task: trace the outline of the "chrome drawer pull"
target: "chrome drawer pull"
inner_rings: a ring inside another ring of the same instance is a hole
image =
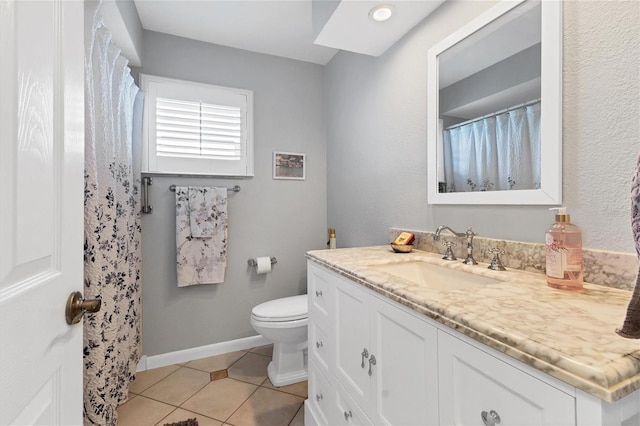
[[[323,345],[322,341],[317,341],[316,344],[317,348],[319,348],[323,347]]]
[[[350,418],[352,418],[352,413],[351,411],[347,412],[345,410],[344,414],[345,420],[349,421]]]
[[[317,291],[315,292],[317,297],[319,297],[323,295],[323,293],[320,289],[320,291]]]
[[[485,410],[481,412],[481,418],[485,426],[495,426],[496,424],[500,424],[501,420],[501,419],[497,412],[493,410],[491,410],[488,414]]]
[[[318,402],[323,399],[323,395],[321,394],[316,394],[316,398]]]

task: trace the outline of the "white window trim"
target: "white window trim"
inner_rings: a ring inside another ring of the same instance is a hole
[[[142,154],[142,172],[154,174],[211,176],[244,177],[254,176],[254,152],[253,117],[253,91],[249,90],[226,87],[183,80],[155,76],[140,73],[140,84],[146,95],[144,107]],[[151,119],[155,119],[155,105],[157,94],[157,86],[162,85],[183,85],[188,87],[192,90],[213,91],[245,96],[247,106],[244,119],[246,131],[246,140],[244,145],[245,153],[245,163],[241,170],[236,170],[230,173],[226,171],[213,171],[191,170],[187,167],[183,170],[159,170],[156,157],[154,133],[149,124]]]

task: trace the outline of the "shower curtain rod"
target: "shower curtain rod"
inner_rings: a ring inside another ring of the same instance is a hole
[[[449,130],[469,124],[495,116],[522,108],[527,106],[532,105],[541,101],[541,98],[539,98],[534,100],[528,101],[518,105],[511,107],[492,113],[486,115],[475,119],[470,120],[450,126],[444,129],[445,131]]]

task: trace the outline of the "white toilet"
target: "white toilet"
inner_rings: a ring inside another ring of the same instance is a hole
[[[258,305],[252,309],[251,322],[254,329],[262,336],[274,342],[273,357],[268,366],[268,376],[272,384],[279,387],[307,380],[307,340],[308,310],[307,295],[295,296],[272,300]]]

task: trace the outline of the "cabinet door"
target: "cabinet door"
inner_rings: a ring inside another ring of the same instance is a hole
[[[342,280],[337,280],[335,289],[335,310],[334,314],[335,348],[335,374],[340,382],[358,405],[366,411],[369,405],[368,403],[370,383],[370,378],[368,374],[368,357],[371,350],[369,343],[369,295],[363,290]]]
[[[575,425],[575,399],[571,396],[480,350],[440,330],[438,334],[440,409],[440,424],[471,425],[482,425],[482,413],[486,412],[491,425],[491,411],[495,412],[500,419],[494,424],[509,425]]]
[[[437,339],[437,329],[426,322],[404,311],[400,307],[372,296],[370,301],[371,305],[371,337],[372,355],[376,360],[376,364],[371,366],[372,374],[372,398],[369,414],[374,424],[405,425],[438,425]]]

